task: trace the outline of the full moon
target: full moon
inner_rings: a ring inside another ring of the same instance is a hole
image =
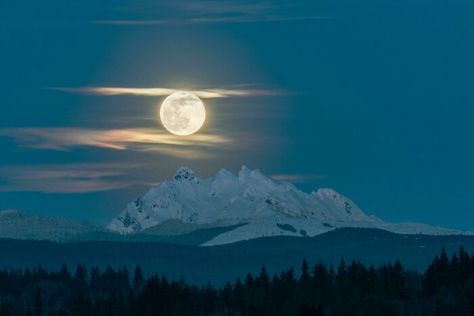
[[[206,113],[204,105],[200,98],[193,94],[185,91],[177,91],[166,97],[161,106],[160,111],[160,119],[165,128],[170,132],[176,135],[183,136],[190,135],[198,131],[202,126],[206,117]]]

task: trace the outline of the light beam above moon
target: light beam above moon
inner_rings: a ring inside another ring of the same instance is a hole
[[[196,132],[202,127],[206,117],[206,111],[202,100],[192,93],[184,91],[177,91],[165,98],[160,108],[160,118],[163,125],[168,131],[176,135],[183,136],[194,134]]]

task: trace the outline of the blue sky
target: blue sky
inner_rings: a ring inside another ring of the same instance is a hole
[[[55,1],[3,1],[0,5],[0,147],[0,209],[17,208],[32,213],[56,215],[104,224],[150,185],[169,178],[180,165],[187,165],[206,178],[222,168],[237,172],[242,164],[261,169],[267,175],[285,175],[307,192],[319,187],[331,187],[354,200],[365,211],[390,221],[416,221],[474,231],[472,193],[474,174],[474,58],[473,1],[355,1],[166,1]],[[157,118],[157,110],[165,94],[148,88],[187,89],[204,93],[218,90],[218,94],[203,98],[209,115],[204,128],[192,137],[176,139],[164,131]],[[113,94],[103,87],[120,87]],[[135,88],[135,95],[122,88]]]

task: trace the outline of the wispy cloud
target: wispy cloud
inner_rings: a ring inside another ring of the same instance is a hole
[[[110,87],[103,86],[99,87],[56,87],[51,89],[65,92],[92,95],[112,96],[123,95],[152,96],[166,96],[180,90],[178,89],[174,89],[158,87],[150,88],[128,87]],[[187,90],[201,98],[216,98],[239,97],[280,95],[287,93],[282,90],[250,89],[205,89],[201,90]]]
[[[207,24],[221,24],[244,23],[254,23],[277,22],[285,22],[311,20],[324,20],[329,19],[329,17],[320,15],[302,16],[277,16],[273,15],[255,16],[248,16],[245,15],[241,16],[207,16],[187,18],[165,19],[132,19],[110,20],[96,20],[91,22],[95,24],[110,25],[137,26],[149,26],[172,25],[184,25]]]
[[[154,26],[210,24],[253,23],[284,22],[328,19],[328,17],[323,15],[311,14],[311,9],[306,8],[294,3],[285,2],[259,1],[237,1],[215,0],[200,1],[174,0],[168,2],[164,7],[158,8],[156,2],[139,2],[131,4],[126,7],[121,7],[121,10],[128,13],[133,13],[135,17],[128,19],[105,19],[92,21],[91,23],[107,25],[140,26]],[[157,16],[150,18],[150,12],[166,12],[167,16]],[[136,17],[138,15],[147,16],[147,18]]]
[[[126,180],[124,176],[131,170],[139,166],[135,164],[112,164],[103,163],[99,164],[70,164],[23,166],[4,166],[0,167],[0,173],[2,181],[0,183],[0,192],[19,192],[24,191],[50,193],[82,193],[114,190],[128,187],[134,185],[143,184],[137,182]]]
[[[327,178],[327,176],[314,174],[277,174],[270,176],[274,179],[277,180],[286,181],[294,183],[305,183],[311,181],[318,180],[322,180]]]
[[[120,129],[106,130],[82,128],[14,128],[0,130],[0,136],[4,136],[12,138],[19,142],[21,146],[29,148],[67,151],[76,147],[85,146],[111,149],[116,150],[153,151],[161,153],[170,156],[191,158],[202,158],[207,154],[205,150],[215,146],[221,146],[230,142],[230,139],[220,135],[216,135],[201,133],[183,137],[179,137],[165,132],[153,129]]]
[[[261,1],[241,2],[234,1],[212,0],[203,0],[199,1],[173,1],[172,5],[177,8],[184,11],[197,12],[199,13],[226,14],[238,13],[243,14],[257,14],[263,12],[267,12],[272,9],[279,8],[281,7],[281,4],[274,3]]]

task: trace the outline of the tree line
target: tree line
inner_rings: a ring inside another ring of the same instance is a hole
[[[170,280],[166,276],[154,275],[145,278],[139,265],[131,275],[126,268],[116,269],[109,267],[102,271],[97,266],[89,270],[80,264],[72,271],[65,265],[58,271],[48,271],[40,267],[31,270],[27,269],[0,270],[0,316],[24,315],[29,316],[52,316],[115,315],[119,316],[152,315],[316,315],[474,315],[474,258],[461,247],[458,252],[449,257],[444,248],[423,273],[408,270],[398,261],[376,267],[368,267],[357,261],[347,263],[342,259],[336,267],[319,262],[311,266],[305,259],[297,271],[291,268],[271,276],[264,266],[257,275],[249,274],[245,277],[218,287],[208,284],[204,286],[189,285],[185,280]]]

